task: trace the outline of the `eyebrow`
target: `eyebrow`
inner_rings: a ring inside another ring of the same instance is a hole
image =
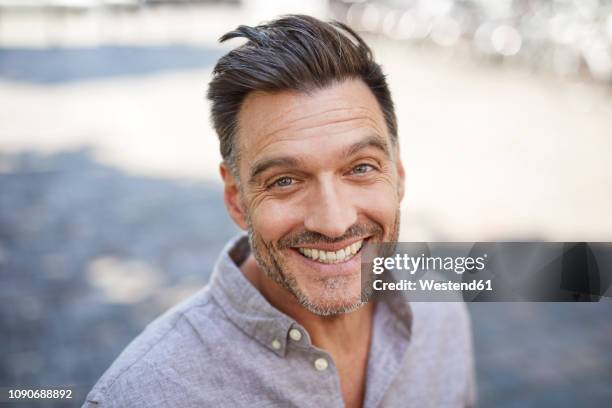
[[[251,171],[249,178],[249,184],[254,184],[259,175],[269,169],[275,167],[297,167],[302,160],[294,157],[287,156],[281,157],[266,159],[256,162]],[[341,157],[350,157],[362,150],[371,147],[379,150],[389,158],[390,156],[390,152],[388,144],[379,136],[371,135],[348,147],[342,152]]]
[[[296,167],[300,161],[298,159],[291,157],[280,157],[278,158],[265,159],[261,161],[256,163],[253,167],[249,179],[249,183],[251,184],[255,183],[257,176],[270,168],[275,167]]]
[[[379,150],[383,153],[389,158],[391,157],[389,147],[386,141],[379,136],[375,135],[371,135],[358,142],[348,147],[343,153],[343,157],[349,157],[354,155],[360,151],[367,148],[372,147]]]

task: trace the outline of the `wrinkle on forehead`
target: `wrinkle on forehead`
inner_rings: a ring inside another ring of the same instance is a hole
[[[258,154],[267,151],[270,146],[292,141],[306,141],[309,139],[317,139],[324,135],[326,136],[341,137],[344,135],[356,134],[355,135],[377,134],[384,138],[384,132],[379,129],[375,121],[368,117],[356,117],[352,116],[345,119],[337,119],[310,126],[305,126],[301,128],[289,127],[277,130],[273,133],[261,136],[248,146],[253,153]]]
[[[271,144],[278,142],[306,138],[311,135],[318,135],[322,133],[339,134],[359,129],[365,128],[384,137],[387,133],[383,114],[373,94],[362,81],[351,80],[309,94],[287,91],[274,94],[260,92],[249,95],[243,105],[239,122],[243,125],[238,133],[247,137],[239,137],[239,146],[242,151],[253,153],[260,152]]]
[[[324,109],[313,113],[301,114],[296,107],[295,112],[288,114],[289,120],[277,121],[271,120],[261,129],[260,138],[267,139],[279,134],[286,132],[291,133],[314,130],[327,126],[345,124],[349,125],[348,122],[359,123],[361,126],[368,125],[374,129],[380,131],[379,127],[375,120],[371,111],[364,107],[342,107],[344,108]]]

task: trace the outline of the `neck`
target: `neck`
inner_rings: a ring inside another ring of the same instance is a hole
[[[365,339],[369,339],[369,335],[373,317],[374,305],[371,301],[354,312],[328,316],[320,316],[311,312],[303,307],[292,294],[264,274],[257,265],[254,258],[251,254],[240,268],[246,277],[262,294],[270,304],[299,323],[307,330],[313,345],[331,352],[338,349],[351,350]]]

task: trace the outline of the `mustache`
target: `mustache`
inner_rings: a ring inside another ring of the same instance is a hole
[[[379,225],[375,223],[358,223],[360,224],[355,224],[348,228],[344,234],[340,237],[332,238],[314,231],[303,231],[290,234],[282,238],[278,242],[278,249],[286,249],[297,246],[308,244],[326,243],[331,244],[343,241],[348,239],[373,235],[383,235],[383,228]]]

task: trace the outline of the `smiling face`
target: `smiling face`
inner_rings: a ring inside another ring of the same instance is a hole
[[[348,80],[308,94],[285,91],[277,93],[256,92],[249,95],[242,105],[238,119],[237,145],[240,156],[238,167],[239,183],[224,164],[221,171],[225,182],[225,199],[231,216],[241,228],[248,229],[251,246],[259,267],[270,278],[293,294],[302,306],[319,315],[333,315],[354,310],[362,304],[360,250],[365,243],[396,241],[399,233],[399,205],[403,195],[404,176],[397,148],[392,142],[376,98],[362,80]]]

